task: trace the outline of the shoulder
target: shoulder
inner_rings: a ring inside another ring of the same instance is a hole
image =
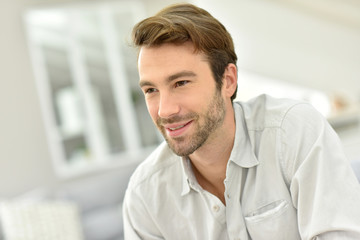
[[[180,165],[181,158],[173,153],[171,149],[168,146],[166,142],[163,142],[138,166],[132,175],[129,182],[128,189],[134,189],[138,187],[147,185],[151,182],[155,181],[159,184],[159,181],[164,181],[171,176],[172,172],[179,171],[181,168],[181,163]]]
[[[261,95],[246,102],[237,102],[241,109],[244,118],[247,125],[248,130],[262,130],[266,128],[281,128],[284,122],[289,118],[293,121],[302,122],[301,118],[306,118],[310,116],[317,116],[321,118],[320,114],[307,102],[289,99],[279,98],[274,98],[268,95]]]

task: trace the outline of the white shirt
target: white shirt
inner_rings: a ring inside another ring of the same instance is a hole
[[[193,240],[237,240],[280,240],[313,239],[319,240],[360,239],[360,186],[344,154],[339,140],[336,134],[323,117],[308,104],[289,100],[279,100],[263,95],[246,103],[233,102],[236,120],[236,135],[233,149],[227,167],[225,186],[226,207],[217,197],[202,189],[197,182],[191,169],[191,161],[175,155],[164,142],[140,165],[131,178],[124,201],[124,228],[126,240],[146,239]]]

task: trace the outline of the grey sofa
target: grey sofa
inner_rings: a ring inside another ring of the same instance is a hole
[[[360,182],[360,158],[359,160],[355,160],[351,161],[351,165],[359,182]]]
[[[119,240],[123,239],[123,226],[121,212],[122,202],[129,178],[139,163],[134,162],[125,166],[115,168],[91,174],[59,183],[55,186],[35,190],[20,197],[20,200],[28,200],[37,202],[63,200],[76,204],[79,210],[82,229],[86,240]],[[0,227],[0,240],[3,240],[3,235]]]

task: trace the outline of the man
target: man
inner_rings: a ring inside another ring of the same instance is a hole
[[[142,239],[216,240],[229,239],[279,240],[312,239],[360,239],[360,194],[359,185],[345,157],[336,134],[322,116],[306,103],[288,100],[279,100],[263,95],[245,103],[233,102],[237,87],[236,55],[231,37],[222,24],[204,10],[190,4],[181,4],[168,7],[154,16],[144,20],[134,27],[133,35],[135,45],[139,47],[138,66],[141,88],[144,93],[149,113],[166,140],[140,165],[131,178],[124,202],[124,224],[125,238],[129,240]]]

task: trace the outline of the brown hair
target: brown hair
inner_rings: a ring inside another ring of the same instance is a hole
[[[236,65],[237,57],[234,49],[234,45],[231,36],[222,24],[205,10],[190,4],[176,4],[168,7],[162,10],[152,17],[143,20],[134,26],[133,31],[133,41],[136,47],[147,46],[159,46],[166,43],[181,44],[191,40],[193,44],[196,52],[200,52],[204,53],[208,60],[218,88],[221,89],[223,76],[225,69],[230,62]],[[232,101],[236,96],[236,90],[231,98]]]

